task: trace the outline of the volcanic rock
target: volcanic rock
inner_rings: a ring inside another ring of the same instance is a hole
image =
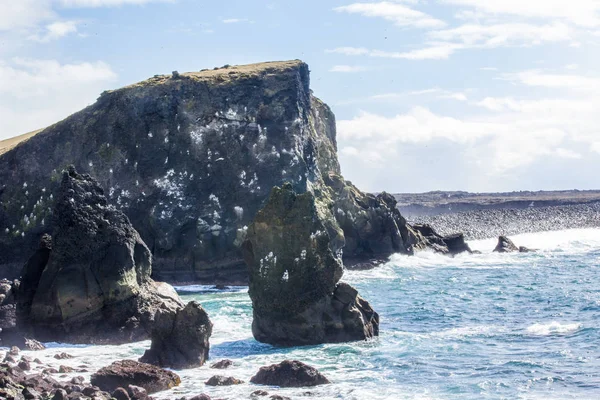
[[[97,386],[102,390],[109,392],[114,392],[117,388],[132,385],[144,388],[150,394],[169,389],[180,384],[181,381],[178,375],[170,371],[165,370],[150,364],[146,364],[131,360],[117,361],[108,366],[101,369],[91,376],[91,384]]]
[[[217,369],[225,369],[233,365],[233,361],[228,359],[223,359],[225,360],[221,360],[211,365],[210,368]]]
[[[155,316],[151,336],[152,341],[151,348],[141,357],[140,361],[164,367],[179,369],[197,367],[203,365],[209,354],[209,338],[212,333],[212,324],[207,314],[198,302],[192,301],[183,308],[174,313],[170,310],[164,311],[159,310]]]
[[[428,248],[432,248],[435,252],[450,255],[456,255],[464,252],[473,253],[469,246],[465,241],[464,234],[460,233],[444,236],[439,235],[430,225],[424,224],[416,224],[411,227],[421,235],[424,239]]]
[[[299,361],[293,361],[287,360],[278,364],[274,364],[269,366],[261,367],[256,375],[251,378],[251,383],[262,385],[285,387],[302,387],[322,385],[332,383],[316,369]]]
[[[157,309],[173,312],[183,305],[174,291],[169,285],[154,282],[151,278],[151,254],[125,215],[108,204],[102,189],[96,181],[88,175],[79,175],[72,166],[63,174],[60,194],[55,205],[56,220],[52,249],[44,268],[32,261],[26,265],[23,272],[25,279],[20,286],[19,297],[27,298],[19,306],[20,321],[26,321],[41,339],[90,343],[101,342],[123,342],[147,338],[147,331]]]
[[[343,272],[341,250],[344,244],[344,237],[324,197],[315,197],[312,192],[297,194],[289,183],[280,188],[275,186],[265,207],[259,211],[252,225],[248,228],[247,239],[244,244],[245,257],[250,273],[249,293],[253,304],[252,334],[258,341],[287,346],[362,340],[378,335],[379,316],[348,284],[338,284]]]
[[[206,385],[211,386],[227,386],[243,384],[244,383],[243,381],[233,377],[222,376],[220,375],[215,375],[205,382]]]
[[[518,252],[519,248],[512,242],[512,240],[505,236],[499,236],[497,245],[494,250],[494,252],[504,253],[511,252]]]
[[[269,196],[271,188],[289,182],[298,193],[314,190],[329,198],[334,216],[345,239],[344,259],[349,263],[368,261],[371,257],[384,258],[395,252],[408,253],[423,246],[419,238],[395,208],[395,200],[387,193],[376,196],[363,193],[341,176],[337,153],[335,118],[329,107],[311,94],[309,82],[309,68],[304,62],[296,61],[265,63],[198,72],[159,76],[118,90],[104,92],[96,103],[64,120],[45,129],[0,156],[0,276],[16,277],[25,261],[34,253],[43,234],[53,232],[61,220],[56,214],[54,204],[61,199],[61,169],[72,163],[78,170],[92,174],[107,191],[110,202],[126,215],[151,249],[154,259],[153,278],[172,281],[202,281],[222,284],[247,283],[247,270],[240,252],[246,230]],[[147,259],[145,245],[132,252]],[[41,252],[34,263],[39,266],[45,261]],[[55,237],[55,245],[64,246],[64,240]],[[129,291],[125,288],[116,295],[126,297]]]

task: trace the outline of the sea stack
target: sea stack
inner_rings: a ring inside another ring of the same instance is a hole
[[[146,338],[155,313],[160,309],[172,313],[184,306],[173,288],[166,284],[153,281],[150,276],[152,259],[150,251],[124,214],[108,204],[101,187],[91,176],[78,174],[72,165],[63,174],[54,212],[56,220],[51,246],[46,242],[30,260],[23,270],[24,280],[17,295],[19,321],[35,331],[35,337],[45,340],[87,343],[118,343]],[[40,251],[49,252],[49,256],[39,257]]]
[[[363,340],[378,335],[379,316],[362,297],[352,287],[339,281],[343,273],[341,253],[344,243],[343,233],[330,211],[331,204],[326,197],[316,197],[311,191],[297,194],[289,183],[281,187],[274,187],[267,203],[258,213],[248,232],[243,248],[250,275],[249,293],[253,303],[253,335],[259,341],[276,345],[288,346]]]

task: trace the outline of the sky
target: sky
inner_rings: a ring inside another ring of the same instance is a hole
[[[337,117],[339,155],[344,177],[367,191],[416,192],[435,190],[500,191],[579,189],[600,189],[600,0],[401,0],[397,1],[303,0],[0,0],[0,140],[49,125],[94,102],[102,91],[117,88],[159,74],[273,60],[302,59],[310,65],[313,93],[330,105]]]

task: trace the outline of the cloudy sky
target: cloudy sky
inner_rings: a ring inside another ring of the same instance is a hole
[[[347,0],[105,0],[0,0],[0,139],[44,127],[95,101],[101,91],[142,80],[155,74],[197,70],[221,65],[301,58],[311,66],[314,93],[328,103],[337,115],[340,158],[345,176],[364,189],[409,192],[435,190],[500,191],[554,189],[600,189],[600,0],[417,0],[352,2]]]

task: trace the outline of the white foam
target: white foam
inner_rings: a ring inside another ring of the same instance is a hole
[[[577,331],[582,328],[582,324],[578,323],[562,323],[555,321],[548,323],[537,323],[527,327],[526,332],[532,335],[540,336],[557,335],[562,335],[572,333]]]

